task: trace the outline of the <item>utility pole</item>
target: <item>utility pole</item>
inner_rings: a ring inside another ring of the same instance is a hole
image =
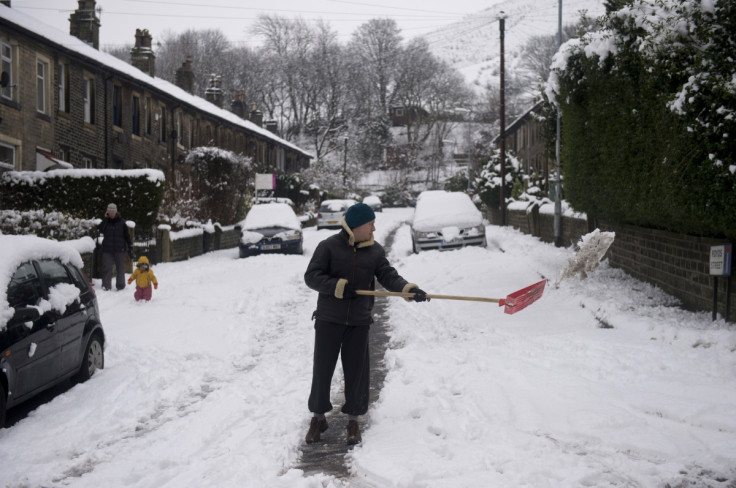
[[[561,190],[562,192],[560,165],[561,167],[560,154],[561,120],[560,104],[558,99],[557,104],[556,135],[556,181],[554,215],[554,241],[556,247],[562,247],[561,216]],[[562,0],[558,0],[558,51],[562,43]]]
[[[499,202],[500,214],[500,225],[505,227],[506,221],[505,215],[506,211],[504,185],[505,187],[505,82],[504,73],[505,69],[504,64],[504,33],[505,15],[502,10],[499,17],[500,37],[500,171],[501,181]]]
[[[347,188],[346,184],[347,168],[347,155],[348,137],[344,135],[344,154],[343,177],[343,185],[342,185],[344,193],[344,197],[347,198]]]

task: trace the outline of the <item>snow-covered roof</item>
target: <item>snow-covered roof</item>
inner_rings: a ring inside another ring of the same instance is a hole
[[[311,154],[267,130],[228,111],[219,107],[200,97],[193,95],[174,84],[159,78],[153,77],[120,59],[110,54],[98,50],[81,40],[14,9],[0,3],[0,22],[8,22],[28,31],[32,35],[44,38],[61,49],[68,51],[118,72],[148,86],[152,89],[177,99],[200,111],[242,127],[248,130],[312,158]]]
[[[71,263],[80,268],[84,265],[79,251],[70,245],[30,235],[6,235],[0,234],[0,274],[0,289],[2,293],[0,297],[0,330],[4,329],[8,320],[12,318],[14,311],[10,306],[7,297],[7,290],[13,275],[20,264],[35,259],[57,258],[64,263]]]

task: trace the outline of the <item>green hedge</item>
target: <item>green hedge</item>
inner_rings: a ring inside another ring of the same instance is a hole
[[[149,228],[156,224],[164,190],[164,173],[158,170],[143,169],[139,170],[57,170],[46,172],[19,172],[11,171],[0,174],[0,209],[26,211],[40,209],[65,213],[74,217],[87,219],[102,218],[109,203],[115,203],[121,216],[136,223],[140,228]]]
[[[727,35],[736,15],[735,2],[721,2],[711,12],[698,4],[674,0],[635,0],[629,10],[605,18],[603,32],[588,35],[567,49],[564,69],[558,69],[557,99],[562,111],[562,148],[561,157],[566,199],[577,210],[585,212],[590,217],[695,235],[736,238],[736,145],[729,141],[736,135],[736,87],[728,84],[736,64],[732,54],[736,48],[736,38]],[[669,26],[678,22],[687,24],[691,31],[673,30]],[[650,15],[655,4],[659,7],[657,16]]]

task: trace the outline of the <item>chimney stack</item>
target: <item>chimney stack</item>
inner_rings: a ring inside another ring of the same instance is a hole
[[[152,37],[147,29],[136,29],[135,40],[135,46],[130,50],[131,64],[137,68],[153,77],[155,76],[155,55],[152,50]]]
[[[175,83],[177,86],[191,94],[194,94],[194,88],[195,76],[192,70],[192,56],[188,55],[185,61],[180,68],[177,69],[175,75]]]
[[[234,98],[231,104],[231,111],[239,117],[241,118],[245,118],[246,112],[246,106],[244,101],[245,91],[243,90],[235,90],[234,94]]]
[[[249,115],[248,119],[255,124],[260,127],[262,127],[263,123],[263,114],[262,112],[257,110],[255,104],[253,104],[252,108]]]
[[[207,89],[205,91],[205,99],[221,108],[223,107],[224,97],[223,91],[221,87],[221,83],[222,77],[214,74],[211,74]]]
[[[78,0],[78,9],[70,15],[70,34],[89,44],[96,49],[99,49],[99,37],[100,21],[97,15],[95,0]]]
[[[274,134],[278,136],[279,136],[278,129],[278,125],[277,121],[273,120],[270,120],[265,122],[265,129]]]

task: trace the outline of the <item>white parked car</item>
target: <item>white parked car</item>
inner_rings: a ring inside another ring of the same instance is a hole
[[[451,192],[434,190],[422,192],[418,197],[411,227],[413,250],[416,253],[422,250],[435,249],[453,249],[473,245],[486,246],[485,226],[482,214],[473,203],[467,194],[460,192]]]

